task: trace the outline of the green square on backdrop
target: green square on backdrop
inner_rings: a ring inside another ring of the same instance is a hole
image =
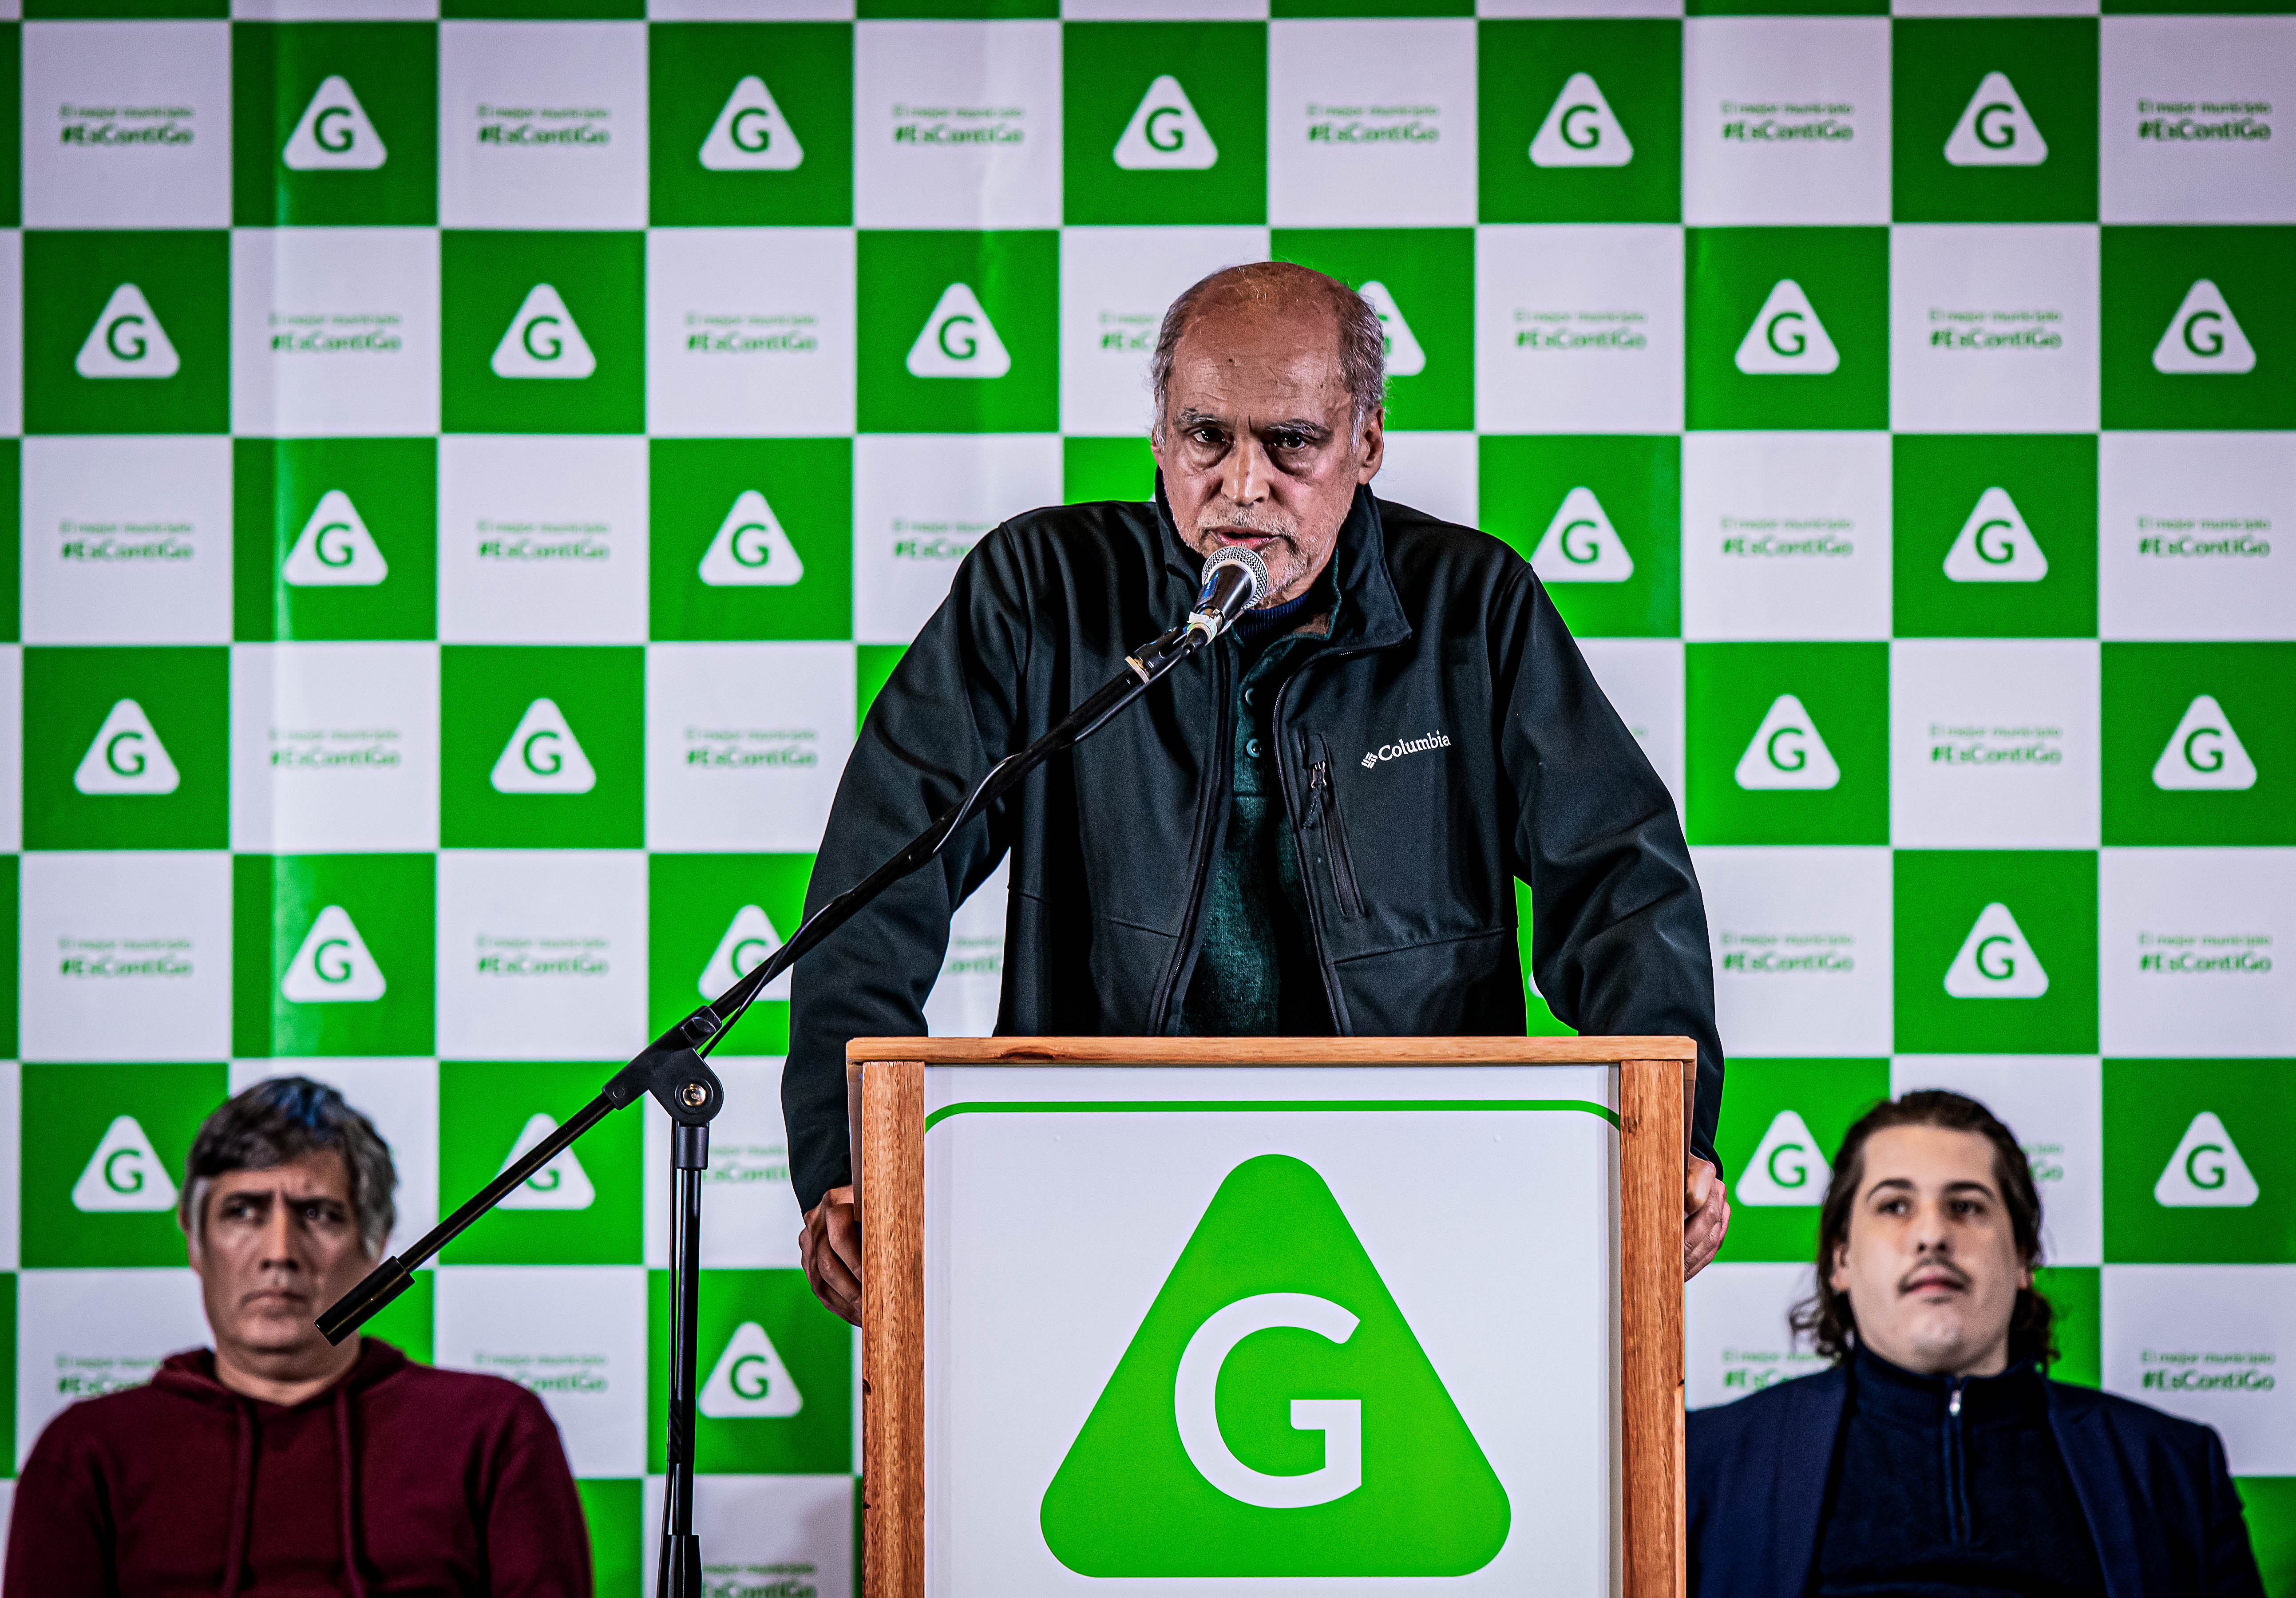
[[[708,1474],[842,1474],[853,1469],[855,1329],[818,1302],[800,1270],[704,1270],[698,1297],[697,1414],[694,1442],[696,1471]],[[649,1271],[649,1471],[667,1470],[664,1445],[668,1411],[667,1348],[671,1272]]]
[[[2106,845],[2284,846],[2296,844],[2296,643],[2106,643],[2101,646],[2103,840]]]
[[[2097,444],[2095,435],[1898,435],[1892,436],[1892,632],[1899,637],[2090,637],[2097,629]],[[2039,549],[2047,569],[2037,580],[1988,580],[1991,571],[2020,570],[2012,537],[2022,537]],[[2006,520],[1993,490],[2005,494],[2024,532],[1994,524]]]
[[[815,859],[813,854],[657,855],[649,855],[649,1035],[657,1035],[704,1003],[713,1000],[775,951],[800,926]],[[718,1051],[728,1054],[784,1055],[789,1049],[790,1001],[762,996],[754,1001]]]
[[[649,1539],[658,1535],[658,1528],[644,1526],[644,1484],[639,1479],[585,1479],[575,1481],[588,1533],[594,1598],[641,1598],[652,1577],[652,1555],[659,1545]]]
[[[29,433],[195,434],[229,430],[229,234],[217,231],[27,232],[23,236],[23,348],[24,430]]]
[[[2102,1387],[2101,1270],[2095,1266],[2040,1266],[2034,1272],[2034,1289],[2050,1302],[2053,1312],[2052,1336],[2059,1355],[2046,1373],[2051,1380],[2095,1388]]]
[[[2296,1121],[2296,1060],[2103,1060],[2103,1250],[2107,1263],[2283,1264],[2296,1262],[2296,1151],[2286,1132]]]
[[[650,636],[660,641],[847,639],[852,632],[852,451],[849,438],[655,439],[650,441]]]
[[[1483,436],[1478,438],[1480,520],[1484,530],[1505,541],[1527,560],[1537,558],[1551,530],[1560,559],[1541,561],[1546,591],[1572,633],[1584,636],[1678,636],[1681,628],[1680,444],[1678,436]],[[1562,575],[1585,546],[1571,537],[1574,519],[1563,516],[1563,503],[1580,488],[1589,492],[1632,562],[1632,572],[1619,581],[1569,580]]]
[[[234,855],[233,1052],[235,1057],[429,1055],[433,1053],[435,897],[434,857],[427,854],[355,854],[283,856]]]
[[[644,648],[634,646],[448,646],[440,651],[441,845],[449,848],[640,848],[644,841]]]
[[[644,430],[644,235],[639,232],[448,232],[441,235],[441,413],[443,431],[493,433],[636,433]]]
[[[2284,430],[2296,427],[2296,226],[2107,226],[2101,231],[2102,423],[2106,430]]]
[[[1058,234],[1053,230],[975,233],[864,231],[857,234],[857,302],[864,309],[858,330],[857,400],[859,430],[866,432],[1053,432],[1058,430]]]
[[[1672,18],[1483,20],[1478,23],[1479,218],[1487,222],[1674,222],[1680,217],[1682,116],[1682,23]]]
[[[1686,230],[1687,341],[1685,414],[1691,430],[1884,429],[1889,426],[1888,315],[1889,279],[1888,229],[1878,227],[1696,227]],[[1823,371],[1821,332],[1836,351],[1833,370]],[[1753,371],[1741,370],[1742,353],[1749,352]],[[1760,371],[1773,361],[1790,369]]]
[[[223,19],[228,15],[228,0],[26,0],[22,13],[30,20],[136,19]]]
[[[234,638],[242,642],[429,640],[436,635],[438,546],[436,443],[428,438],[272,439],[241,438],[233,444]],[[381,561],[361,560],[360,529]]]
[[[1893,857],[1895,1048],[1901,1053],[2094,1053],[2098,1038],[2098,867],[2094,850],[1898,850]],[[2010,971],[2029,975],[2024,955],[1998,942],[1991,906],[2003,906],[2048,981],[2039,996],[1956,996],[1946,986],[1965,953],[1988,975]]]
[[[1729,1061],[1730,1087],[1718,1127],[1715,1150],[1730,1181],[1731,1226],[1718,1258],[1727,1261],[1771,1261],[1811,1264],[1816,1258],[1819,1212],[1827,1185],[1829,1163],[1851,1123],[1876,1102],[1890,1098],[1890,1064],[1886,1059],[1734,1059]]]
[[[389,1344],[418,1363],[435,1364],[435,1271],[423,1267],[414,1273],[409,1287],[364,1324],[363,1332]]]
[[[1062,496],[1064,504],[1081,504],[1103,501],[1145,502],[1153,499],[1157,467],[1145,434],[1114,438],[1062,436]]]
[[[37,647],[23,651],[23,840],[29,849],[220,848],[228,848],[228,649],[220,646]]]
[[[850,223],[853,184],[853,35],[849,23],[792,22],[655,22],[648,29],[650,217],[655,225],[842,225]]]
[[[857,734],[865,723],[869,709],[906,653],[906,645],[859,643],[856,645]]]
[[[233,25],[233,218],[242,226],[337,225],[429,225],[436,222],[439,119],[437,29],[428,22],[242,22]]]
[[[642,1263],[643,1114],[610,1115],[444,1249],[439,1260],[446,1265],[553,1264],[600,1265]],[[439,1062],[439,1178],[443,1209],[488,1184],[511,1163],[513,1149],[529,1148],[594,1100],[614,1068],[603,1063]]]
[[[202,1120],[226,1096],[226,1067],[220,1062],[150,1064],[25,1064],[21,1069],[20,1261],[26,1268],[183,1266],[186,1256],[175,1210],[186,1154]]]
[[[1070,225],[1130,224],[1257,224],[1266,219],[1267,31],[1264,22],[1072,21],[1062,26],[1063,221]]]
[[[1370,298],[1386,329],[1388,364],[1386,423],[1390,430],[1469,430],[1474,427],[1474,237],[1472,229],[1414,228],[1339,230],[1277,229],[1271,234],[1271,258],[1301,264],[1341,279]]]
[[[2040,222],[2095,220],[2098,214],[2098,23],[2090,17],[1895,18],[1891,24],[1892,214],[1898,222]]]
[[[1874,845],[1890,841],[1889,646],[1882,643],[1689,643],[1685,648],[1685,722],[1688,730],[1685,799],[1686,836],[1694,844]]]
[[[2251,1547],[2262,1574],[2264,1591],[2273,1598],[2286,1598],[2296,1592],[2296,1476],[2269,1477],[2235,1477],[2234,1485],[2244,1511]],[[2109,15],[2115,8],[2110,2],[2105,8]]]

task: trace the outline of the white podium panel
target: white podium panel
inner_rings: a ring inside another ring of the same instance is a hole
[[[1086,1594],[1445,1593],[1604,1594],[1618,1584],[1619,1068],[1612,1066],[926,1066],[924,1072],[924,1568],[928,1598],[1034,1598]]]

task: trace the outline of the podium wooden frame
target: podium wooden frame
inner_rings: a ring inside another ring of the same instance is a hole
[[[1619,1067],[1622,1589],[1627,1598],[1680,1598],[1685,1591],[1684,1526],[1682,1192],[1696,1069],[1695,1044],[1681,1037],[1308,1038],[859,1038],[849,1045],[847,1073],[863,1251],[864,1589],[867,1598],[924,1598],[924,1067],[931,1065],[1119,1066],[1562,1065],[1612,1064]]]

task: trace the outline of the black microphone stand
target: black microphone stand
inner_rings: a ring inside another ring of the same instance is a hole
[[[936,856],[959,828],[981,813],[1048,758],[1088,737],[1218,633],[1267,589],[1263,567],[1245,594],[1224,591],[1219,610],[1209,609],[1213,568],[1208,566],[1206,608],[1127,658],[1127,668],[1030,745],[996,763],[967,796],[863,881],[816,910],[782,947],[720,996],[668,1028],[611,1078],[597,1096],[399,1256],[390,1257],[317,1318],[316,1327],[332,1344],[339,1344],[412,1284],[412,1272],[611,1112],[651,1094],[672,1120],[671,1361],[667,1430],[667,1483],[655,1598],[700,1598],[702,1563],[692,1521],[702,1172],[708,1166],[709,1126],[724,1105],[724,1086],[706,1059],[761,989],[890,887]]]

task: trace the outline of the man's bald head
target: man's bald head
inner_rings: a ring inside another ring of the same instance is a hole
[[[1172,373],[1184,340],[1198,326],[1215,331],[1232,317],[1263,325],[1270,319],[1298,319],[1313,324],[1330,340],[1341,380],[1353,398],[1353,421],[1357,429],[1384,401],[1385,335],[1375,311],[1361,295],[1330,275],[1293,263],[1268,261],[1228,267],[1202,278],[1175,299],[1162,321],[1151,369],[1159,432],[1168,409]]]

